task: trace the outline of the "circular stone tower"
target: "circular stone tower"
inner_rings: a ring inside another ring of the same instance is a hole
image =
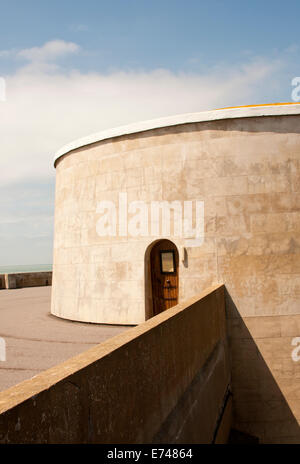
[[[238,310],[242,316],[299,314],[299,295],[295,288],[299,287],[300,217],[300,106],[296,104],[279,104],[225,109],[171,117],[132,125],[102,132],[72,143],[58,152],[55,161],[56,175],[55,224],[52,301],[52,314],[67,319],[98,323],[123,324],[137,324],[165,309],[196,294],[216,282],[224,282],[230,295],[229,311]]]

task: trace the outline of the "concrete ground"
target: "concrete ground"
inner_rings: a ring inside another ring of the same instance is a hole
[[[51,287],[34,287],[10,290],[0,290],[0,336],[5,340],[6,348],[6,361],[0,361],[0,391],[10,387],[24,380],[32,377],[43,370],[47,369],[101,342],[127,329],[127,326],[120,326],[80,323],[60,319],[50,314]]]

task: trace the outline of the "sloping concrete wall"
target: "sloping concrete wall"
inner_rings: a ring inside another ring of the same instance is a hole
[[[230,373],[227,351],[225,316],[224,287],[219,285],[209,289],[192,299],[160,314],[146,322],[99,345],[0,394],[0,443],[201,443],[226,442],[230,427],[230,404],[229,395]]]

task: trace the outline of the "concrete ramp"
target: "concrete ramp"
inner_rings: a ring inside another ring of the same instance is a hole
[[[206,290],[199,295],[164,312],[142,324],[112,338],[36,376],[0,393],[0,443],[223,443],[227,442],[231,424],[230,368],[229,368],[225,318],[224,285],[217,285]]]

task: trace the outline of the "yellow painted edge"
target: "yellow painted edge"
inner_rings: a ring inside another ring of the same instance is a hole
[[[270,106],[285,105],[289,105],[300,104],[300,102],[279,102],[277,103],[268,103],[262,104],[244,105],[239,106],[225,107],[217,108],[214,110],[220,110],[229,109],[240,108],[257,107]]]

